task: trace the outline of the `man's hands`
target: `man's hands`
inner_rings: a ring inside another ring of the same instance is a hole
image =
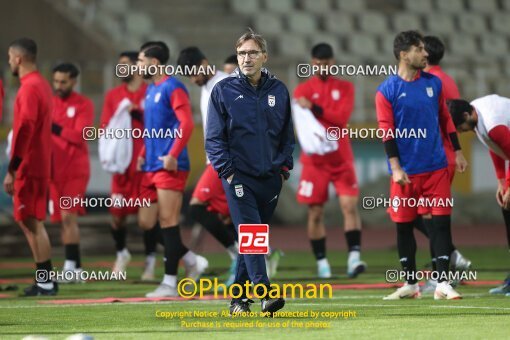
[[[455,152],[456,156],[456,160],[455,158],[456,164],[456,168],[457,172],[462,173],[465,171],[468,165],[467,161],[465,159],[461,150],[458,150]]]
[[[498,179],[498,186],[496,194],[496,199],[499,205],[506,210],[510,210],[510,189],[509,191],[507,187],[506,189],[505,179]]]
[[[14,188],[15,172],[9,171],[8,171],[5,176],[3,184],[5,192],[12,197],[14,193]]]
[[[297,103],[303,108],[312,109],[313,103],[304,97],[301,97],[297,99]]]
[[[392,168],[392,177],[393,181],[397,183],[402,186],[406,185],[411,183],[407,174],[401,167],[395,167],[397,168]]]
[[[234,174],[231,175],[226,179],[229,185],[230,183],[231,185],[232,179],[233,181]]]
[[[163,168],[168,171],[177,171],[178,163],[177,164],[177,159],[172,156],[168,155],[164,156],[161,156],[157,158],[163,162]]]

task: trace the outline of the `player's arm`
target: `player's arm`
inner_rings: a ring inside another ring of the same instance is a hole
[[[17,102],[19,110],[18,112],[19,126],[18,131],[14,133],[15,138],[12,143],[13,147],[11,160],[9,164],[8,170],[12,173],[18,169],[26,153],[36,125],[36,117],[35,113],[38,112],[38,102],[36,93],[26,88],[22,93],[18,94]]]
[[[282,164],[280,170],[280,172],[284,178],[284,179],[288,179],[289,175],[289,170],[293,169],[293,160],[292,155],[295,145],[295,139],[291,112],[290,101],[290,97],[287,92],[287,102],[285,107],[286,113],[285,112],[286,121],[285,121],[280,140],[279,154],[277,158],[277,162]]]
[[[443,89],[441,89],[439,100],[439,122],[441,130],[444,132],[445,136],[448,136],[452,144],[456,157],[456,165],[457,171],[463,173],[466,169],[468,164],[463,155],[457,133],[450,114],[449,113]]]
[[[355,90],[353,84],[346,82],[344,87],[341,92],[341,96],[339,102],[333,107],[327,106],[321,107],[315,104],[315,108],[312,111],[316,117],[319,117],[330,124],[330,125],[335,126],[342,128],[346,127],[348,122],[350,118],[354,107],[355,97]]]
[[[59,136],[68,142],[77,146],[81,146],[84,142],[83,135],[83,129],[86,127],[90,127],[93,123],[94,109],[93,104],[91,100],[87,99],[82,105],[79,112],[77,114],[75,124],[73,128],[60,125],[53,122],[52,125],[52,133],[57,136]]]
[[[227,112],[224,105],[220,86],[216,85],[213,89],[209,100],[206,127],[206,134],[205,147],[208,158],[216,171],[217,171],[220,178],[228,179],[234,174],[235,170],[233,164],[232,158],[229,151],[227,127]]]
[[[3,101],[4,99],[4,92],[2,80],[0,78],[0,122],[2,118]]]
[[[182,134],[182,138],[175,138],[173,145],[166,156],[159,157],[159,159],[163,161],[163,167],[169,171],[176,171],[178,166],[177,159],[182,151],[186,146],[191,136],[194,126],[191,108],[188,95],[182,88],[177,88],[172,93],[170,99],[170,104],[179,121],[179,129]]]
[[[394,118],[392,106],[391,104],[380,91],[378,91],[375,98],[376,106],[376,110],[379,129],[383,130],[384,132],[383,144],[391,167],[393,181],[401,185],[411,183],[407,175],[400,165],[398,147],[394,137],[393,139],[394,133],[389,133],[388,131],[394,132],[395,128],[394,123]]]
[[[104,129],[107,126],[115,111],[114,107],[113,106],[113,99],[111,93],[112,92],[108,92],[105,97],[100,118],[100,127]]]

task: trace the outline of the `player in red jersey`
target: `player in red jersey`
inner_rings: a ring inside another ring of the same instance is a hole
[[[133,156],[129,165],[125,172],[113,174],[111,185],[111,199],[126,199],[149,198],[151,202],[151,207],[140,209],[128,206],[122,207],[111,207],[110,211],[112,215],[111,231],[115,244],[117,255],[113,270],[115,272],[124,272],[131,258],[130,254],[126,246],[126,221],[128,216],[139,213],[139,225],[144,231],[143,235],[145,247],[146,260],[142,280],[154,280],[154,269],[156,261],[155,255],[159,230],[157,223],[157,196],[150,194],[146,195],[140,191],[143,173],[136,171],[137,156],[143,147],[143,138],[133,138]],[[145,94],[147,86],[142,77],[136,72],[121,79],[123,83],[107,92],[104,103],[100,121],[101,128],[107,128],[108,124],[122,101],[127,98],[131,103],[130,115],[132,129],[144,129],[143,118]],[[131,66],[136,64],[138,57],[138,51],[127,51],[120,53],[118,63]]]
[[[2,118],[3,103],[4,95],[4,93],[3,84],[1,78],[0,80],[0,122]]]
[[[447,101],[460,98],[459,90],[454,80],[439,65],[444,55],[445,47],[441,40],[434,36],[424,36],[424,46],[428,54],[427,59],[427,65],[423,71],[433,74],[441,80],[444,96]],[[448,136],[441,130],[441,135],[448,164],[448,173],[451,186],[455,175],[456,163],[456,157],[454,149]],[[419,216],[416,220],[415,227],[428,237],[431,226],[432,215],[430,209],[426,207],[419,207],[418,212]],[[464,271],[469,269],[471,262],[460,253],[452,242],[451,245],[452,252],[450,261],[452,270]],[[430,293],[434,292],[436,284],[436,280],[429,280],[425,285],[420,287],[422,293]],[[436,264],[437,260],[431,246],[430,250],[432,259],[432,269],[436,271]]]
[[[65,262],[62,271],[78,272],[82,271],[79,245],[80,239],[77,217],[85,213],[84,207],[80,203],[74,204],[75,200],[84,198],[90,175],[90,164],[87,141],[83,137],[83,129],[93,124],[94,109],[92,101],[88,98],[74,91],[79,73],[78,67],[70,63],[63,63],[53,68],[53,85],[54,89],[52,119],[52,172],[51,176],[49,210],[52,222],[61,222],[62,227],[61,232],[62,242],[65,248]],[[68,205],[68,198],[73,203]],[[73,281],[80,276],[75,275]]]
[[[366,269],[366,264],[360,258],[361,230],[361,221],[357,206],[359,191],[354,166],[354,159],[349,138],[339,139],[337,150],[324,155],[315,155],[301,154],[301,162],[303,166],[297,197],[298,203],[308,204],[308,233],[318,266],[318,276],[322,278],[331,278],[331,270],[326,255],[326,232],[323,220],[324,209],[323,205],[327,201],[329,182],[334,184],[339,200],[344,219],[344,228],[349,252],[347,273],[349,277],[355,277]],[[325,72],[321,72],[298,86],[294,92],[294,97],[302,107],[310,109],[319,122],[326,128],[332,127],[345,128],[352,112],[354,103],[354,87],[352,83],[332,77]],[[322,43],[312,47],[312,63],[326,68],[334,63],[332,46]]]
[[[51,245],[43,221],[46,216],[47,197],[50,177],[51,155],[51,132],[52,94],[51,87],[38,71],[36,65],[37,45],[33,40],[26,38],[21,38],[11,43],[8,51],[10,68],[13,75],[20,78],[21,85],[16,96],[14,107],[13,136],[12,146],[8,170],[3,183],[5,191],[13,197],[13,206],[15,219],[27,238],[37,268],[35,284],[25,289],[24,294],[28,296],[45,295],[55,295],[58,290],[57,283],[52,281],[49,272],[53,270],[51,259]]]

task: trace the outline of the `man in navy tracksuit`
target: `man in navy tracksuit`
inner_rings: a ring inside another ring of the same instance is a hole
[[[291,117],[289,93],[285,85],[261,67],[267,60],[266,42],[262,37],[251,30],[238,39],[236,46],[239,67],[231,76],[219,82],[213,89],[209,103],[205,147],[209,159],[222,180],[232,218],[237,229],[240,224],[267,224],[272,216],[277,204],[283,181],[287,179],[293,166],[292,154],[295,143]],[[270,291],[264,255],[252,255],[240,254],[238,258],[235,283],[245,286],[246,281],[250,281],[255,285],[264,283]],[[246,298],[246,292],[242,292],[241,298],[231,300],[230,313],[249,312],[249,304],[254,302]],[[262,299],[262,311],[272,313],[282,308],[285,302],[283,298],[271,298],[267,296]]]

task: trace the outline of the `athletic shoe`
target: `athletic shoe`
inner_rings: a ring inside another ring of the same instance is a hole
[[[266,256],[266,267],[268,278],[273,277],[276,275],[280,259],[283,255],[283,252],[279,250],[275,249],[276,250],[273,250],[269,256]]]
[[[348,277],[351,278],[356,278],[357,276],[365,271],[367,267],[367,265],[365,262],[358,259],[348,261],[347,272]]]
[[[234,315],[238,313],[249,313],[251,312],[250,308],[250,304],[255,302],[254,301],[250,299],[245,299],[239,300],[235,299],[237,300],[232,300],[229,308],[230,316]]]
[[[185,276],[194,280],[197,281],[203,273],[208,267],[208,261],[205,257],[198,255],[196,255],[196,261],[195,265],[191,266],[186,266],[185,269]]]
[[[416,299],[414,298],[419,298],[422,296],[421,295],[418,284],[411,284],[405,283],[402,287],[398,288],[395,292],[383,298],[383,300],[397,300],[407,298]]]
[[[58,292],[58,284],[57,282],[53,282],[53,288],[49,289],[45,289],[41,287],[36,283],[31,286],[28,287],[23,290],[23,296],[29,297],[30,296],[53,296],[57,294]]]
[[[143,281],[152,281],[155,279],[155,275],[154,275],[156,260],[154,256],[150,256],[146,257],[144,270],[142,274],[141,279]]]
[[[451,300],[462,299],[461,295],[456,291],[453,288],[447,281],[443,281],[445,282],[438,283],[434,294],[434,300],[444,300],[442,299]]]
[[[329,263],[326,258],[323,259],[318,261],[317,273],[319,278],[331,278],[332,274],[331,273],[331,269]]]
[[[451,257],[451,270],[454,271],[468,271],[471,266],[471,261],[463,256],[458,250],[456,250],[452,252]]]
[[[268,316],[271,317],[273,316],[273,313],[283,308],[285,304],[285,300],[282,298],[269,298],[267,297],[261,300],[261,312],[264,313],[268,313]]]
[[[65,284],[80,283],[85,283],[85,280],[82,280],[80,273],[83,271],[82,268],[76,268],[78,269],[63,271],[62,273],[62,277],[61,277],[56,281],[59,283]],[[66,274],[66,273],[70,273],[71,274]]]
[[[430,294],[434,293],[437,285],[437,281],[432,279],[430,279],[426,281],[426,283],[422,286],[420,288],[420,292],[423,294]]]
[[[146,294],[147,299],[148,298],[152,298],[171,297],[175,297],[179,296],[176,287],[173,287],[169,285],[161,283],[154,291]]]
[[[112,271],[118,273],[125,272],[128,265],[131,259],[131,255],[130,255],[129,251],[125,250],[126,251],[122,251],[120,255],[118,254],[113,268]]]
[[[495,288],[490,289],[489,292],[491,294],[504,294],[508,296],[510,293],[510,274],[505,280],[503,284],[502,285]]]

